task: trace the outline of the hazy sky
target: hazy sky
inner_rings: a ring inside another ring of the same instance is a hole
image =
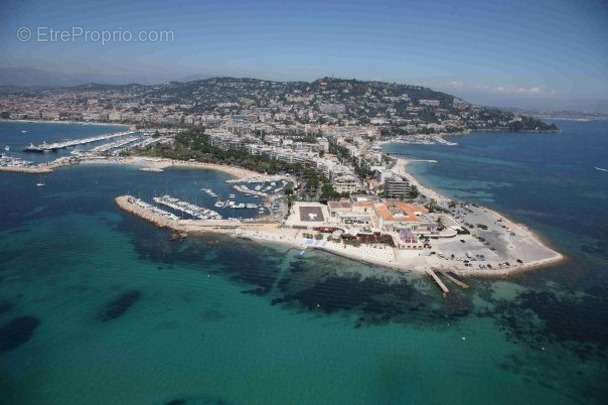
[[[572,107],[564,100],[573,100],[583,106],[608,99],[608,3],[604,0],[585,0],[389,1],[385,0],[345,1],[220,1],[28,1],[5,0],[0,10],[0,65],[26,67],[69,72],[98,72],[156,80],[180,79],[192,74],[243,76],[282,80],[311,80],[325,76],[381,80],[422,84],[461,96],[471,101],[497,105]],[[100,39],[79,37],[52,41],[51,30],[116,31],[121,39],[102,44]],[[173,36],[166,41],[125,41],[128,30],[134,39],[142,31],[171,31]],[[33,35],[26,41],[19,41],[17,31],[22,27],[28,28]]]

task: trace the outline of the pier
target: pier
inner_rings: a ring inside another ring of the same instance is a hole
[[[249,189],[249,187],[236,185],[232,187],[237,191],[246,195],[252,195],[260,197],[267,197],[268,195],[267,193],[259,191]]]
[[[469,288],[469,285],[468,285],[457,278],[456,277],[453,273],[449,272],[444,272],[443,275],[450,280],[459,286],[466,289],[467,288]]]
[[[209,220],[183,220],[173,214],[130,195],[125,195],[115,198],[115,201],[121,209],[129,213],[147,221],[159,227],[171,229],[181,234],[200,233],[212,231],[221,232],[234,232],[235,229],[241,227],[241,222],[237,220],[221,220],[217,219]]]
[[[24,152],[30,152],[41,153],[55,151],[69,147],[76,146],[109,139],[132,134],[135,132],[131,131],[125,131],[122,132],[98,136],[93,137],[70,140],[61,142],[57,142],[49,144],[45,142],[39,145],[31,145],[23,149]]]
[[[162,210],[132,196],[127,195],[118,197],[115,200],[118,206],[122,209],[155,225],[163,228],[167,228],[178,231],[180,230],[178,223],[178,217],[173,214]]]
[[[432,268],[431,269],[427,268],[426,270],[427,274],[428,274],[432,277],[443,292],[444,297],[449,293],[449,289],[447,287],[440,279],[436,274]]]

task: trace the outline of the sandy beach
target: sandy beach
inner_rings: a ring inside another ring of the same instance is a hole
[[[264,179],[266,176],[260,173],[238,167],[208,163],[193,162],[189,162],[167,159],[134,156],[132,157],[103,157],[79,159],[77,162],[64,160],[57,162],[53,161],[43,164],[27,166],[12,166],[0,167],[0,171],[37,174],[49,173],[56,169],[67,166],[78,165],[129,165],[141,167],[141,171],[157,172],[161,172],[165,169],[170,168],[200,169],[205,170],[217,170],[234,176],[238,179],[246,179],[257,178]]]
[[[143,169],[163,170],[167,168],[203,169],[204,170],[217,170],[234,176],[240,179],[245,179],[253,177],[262,176],[262,174],[257,172],[233,166],[224,165],[209,163],[193,162],[189,162],[167,159],[158,159],[134,157],[125,158],[126,164],[141,165]]]

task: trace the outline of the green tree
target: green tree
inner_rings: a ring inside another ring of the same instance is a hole
[[[432,198],[431,198],[429,203],[426,206],[426,208],[430,211],[428,212],[433,212],[437,211],[439,207],[436,200]]]
[[[410,189],[408,193],[408,196],[410,199],[414,199],[418,197],[419,195],[419,191],[416,185],[411,185]]]

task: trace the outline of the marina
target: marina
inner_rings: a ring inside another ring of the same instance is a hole
[[[247,185],[233,185],[234,189],[239,192],[246,195],[251,195],[261,197],[267,197],[268,193],[260,191],[249,189]]]
[[[104,144],[91,149],[90,152],[95,153],[103,153],[113,149],[119,148],[135,141],[139,139],[139,137],[134,136],[132,137],[128,137],[124,139],[120,139],[116,141]]]
[[[192,204],[188,202],[180,200],[169,195],[165,195],[161,197],[154,197],[153,200],[157,203],[192,216],[194,219],[211,220],[211,219],[216,220],[222,219],[220,214],[212,210]]]
[[[128,202],[136,205],[157,215],[159,215],[165,218],[174,221],[178,221],[179,217],[167,211],[161,209],[143,201],[143,200],[134,197],[130,197]]]
[[[239,181],[238,184],[234,184],[233,188],[240,193],[258,198],[263,198],[282,192],[289,182],[272,177],[263,182],[258,178],[247,179]],[[237,183],[234,181],[227,181],[230,183]]]
[[[44,141],[42,144],[36,145],[31,144],[22,150],[25,152],[32,152],[37,153],[54,152],[58,150],[66,148],[95,142],[105,140],[111,139],[132,134],[135,132],[131,131],[124,131],[122,132],[85,138],[62,141],[63,142],[56,142],[48,144]]]
[[[21,168],[30,167],[33,163],[20,158],[3,155],[0,154],[0,167],[13,168]]]
[[[238,209],[256,209],[260,208],[260,204],[250,203],[237,203],[233,200],[228,200],[225,202],[219,201],[216,203],[216,207],[220,206],[221,207],[225,208]]]

